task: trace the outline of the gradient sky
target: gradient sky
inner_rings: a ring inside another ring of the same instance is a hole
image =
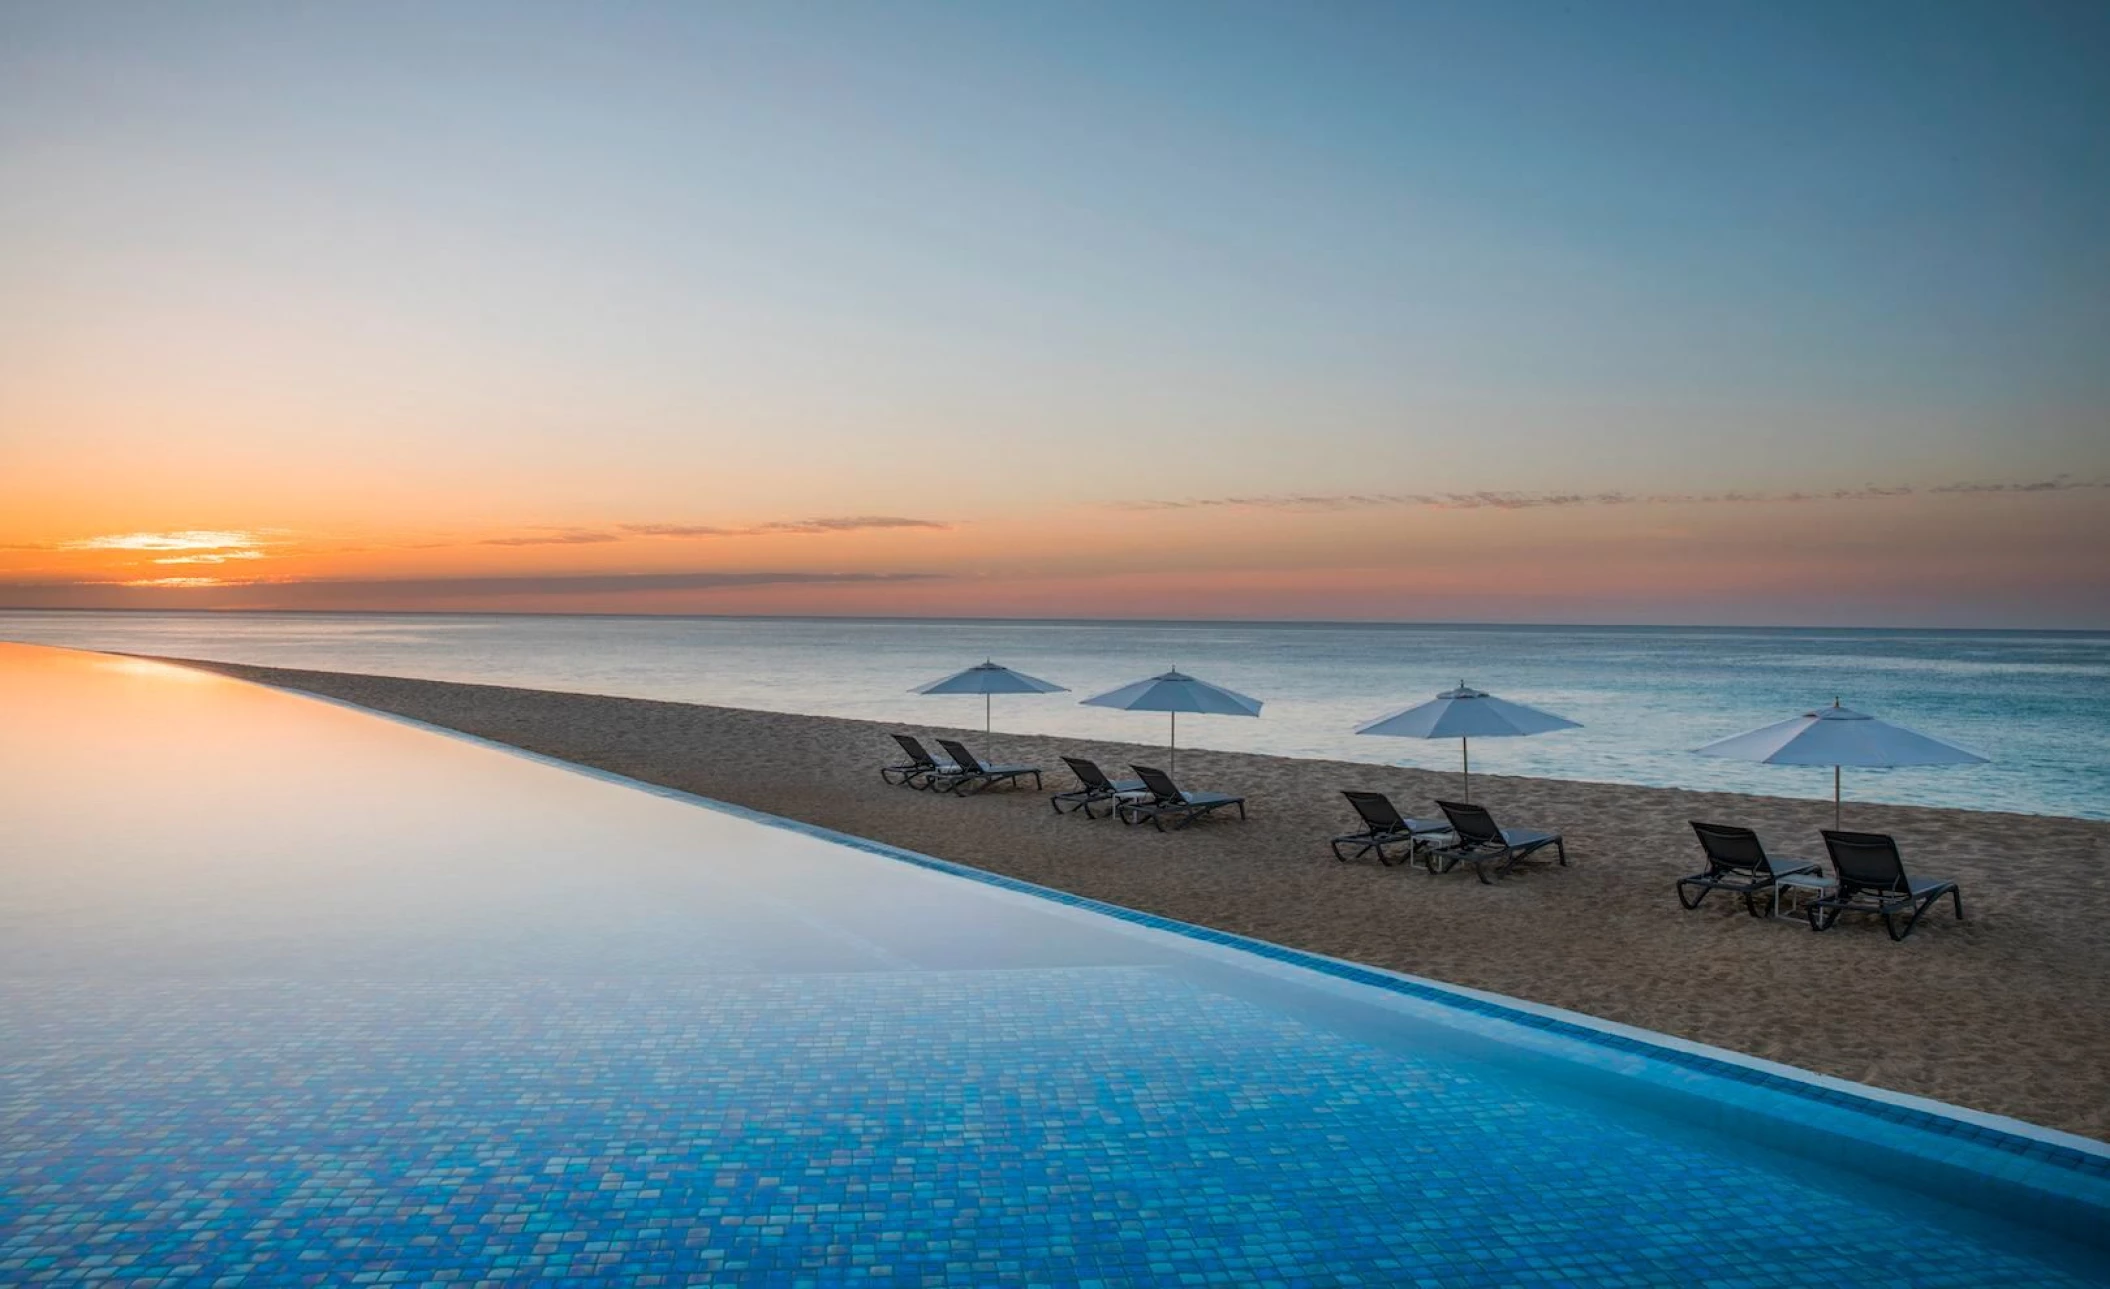
[[[2110,626],[2110,6],[2098,3],[1180,5],[130,4],[0,1],[0,605]]]

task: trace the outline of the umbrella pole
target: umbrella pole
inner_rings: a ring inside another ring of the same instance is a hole
[[[1168,774],[1173,775],[1177,774],[1176,756],[1177,711],[1168,712],[1170,726],[1169,747],[1170,757]]]
[[[1463,779],[1463,800],[1467,803],[1471,802],[1470,783],[1469,739],[1461,735],[1461,748]]]
[[[991,709],[992,695],[985,693],[985,746],[988,742],[991,732]]]
[[[1841,768],[1835,764],[1834,770],[1835,804],[1835,831],[1842,830],[1841,816]]]

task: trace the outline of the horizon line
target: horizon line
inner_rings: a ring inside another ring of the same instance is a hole
[[[978,623],[1036,625],[1390,628],[1441,629],[1555,629],[1589,631],[1646,631],[1650,630],[1910,633],[2066,635],[2110,635],[2110,627],[1948,626],[1866,626],[1813,623],[1745,624],[1682,622],[1589,623],[1553,621],[1486,621],[1438,619],[1201,618],[1085,617],[791,613],[622,612],[459,609],[195,608],[13,606],[0,603],[0,613],[163,615],[211,617],[249,616],[575,618],[680,620],[860,622],[875,623]]]

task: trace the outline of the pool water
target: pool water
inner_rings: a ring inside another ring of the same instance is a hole
[[[1952,1285],[2104,1283],[2110,1260],[2089,1235],[2110,1180],[2110,1151],[1906,1103],[1802,1094],[1775,1074],[1739,1079],[1711,1056],[1614,1035],[1596,1044],[1581,1021],[1233,943],[1031,892],[311,699],[145,662],[0,645],[0,1283],[556,1282],[974,1285],[1000,1283]]]

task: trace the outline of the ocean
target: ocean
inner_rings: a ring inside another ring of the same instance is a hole
[[[910,688],[988,657],[1069,688],[1072,693],[995,699],[995,730],[1152,741],[1165,737],[1164,716],[1081,707],[1076,700],[1173,666],[1265,701],[1260,718],[1188,717],[1179,722],[1181,745],[1455,770],[1457,744],[1353,735],[1355,725],[1431,697],[1460,682],[1581,721],[1583,728],[1538,737],[1474,741],[1473,771],[1829,798],[1830,770],[1750,765],[1691,755],[1692,747],[1839,699],[1854,707],[1992,757],[1989,766],[1846,771],[1846,799],[2110,819],[2110,633],[1805,629],[361,614],[217,614],[0,611],[0,640],[609,694],[879,720],[904,725],[981,723],[980,699],[912,695]]]

